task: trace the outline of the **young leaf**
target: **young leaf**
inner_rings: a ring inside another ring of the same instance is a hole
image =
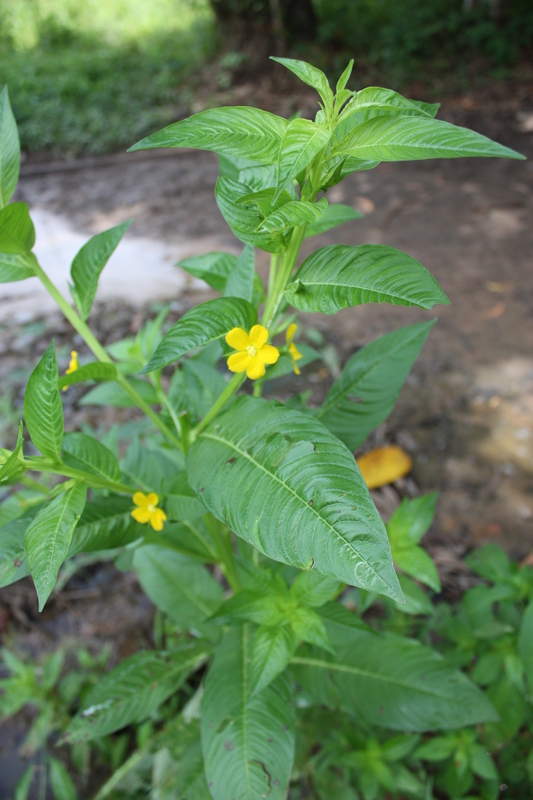
[[[34,265],[36,261],[35,257],[32,253],[12,254],[4,253],[0,252],[0,283],[14,282],[26,279],[35,276]]]
[[[49,760],[49,777],[50,783],[54,796],[55,800],[78,800],[78,795],[74,784],[68,772],[60,761],[51,757]]]
[[[17,202],[11,204],[0,210],[0,253],[5,254],[29,254],[35,243],[35,231],[33,223],[29,215],[28,205],[25,203]]]
[[[238,535],[274,560],[304,569],[314,568],[322,574],[396,598],[402,599],[393,568],[384,526],[373,504],[351,453],[317,421],[307,415],[276,403],[249,397],[240,397],[220,416],[203,431],[190,449],[187,458],[187,471],[190,485],[214,515],[229,526]]]
[[[203,643],[183,645],[171,651],[142,651],[126,659],[97,683],[84,699],[83,708],[70,723],[62,741],[72,744],[101,737],[147,718],[169,697],[176,692],[187,676],[204,662],[208,651]]]
[[[288,612],[286,607],[283,603],[283,598],[269,588],[265,590],[253,589],[243,589],[226,600],[217,613],[217,617],[228,617],[254,623],[261,626],[275,627],[286,622],[288,618]]]
[[[411,615],[432,615],[433,611],[433,607],[430,599],[424,590],[420,587],[412,580],[404,575],[399,574],[398,577],[403,594],[405,599],[405,603],[395,603],[397,609],[403,613]]]
[[[292,585],[290,591],[291,595],[297,603],[312,607],[320,607],[333,598],[337,593],[339,589],[339,582],[331,578],[324,576],[312,571],[301,571]]]
[[[271,164],[275,162],[283,134],[287,126],[286,120],[268,112],[252,107],[230,106],[208,110],[171,125],[135,144],[129,151],[154,148],[195,148],[212,151],[221,154],[246,158],[262,164]]]
[[[354,59],[351,59],[347,66],[341,75],[337,83],[336,88],[336,93],[338,94],[344,91],[352,72],[354,63]]]
[[[199,256],[195,256],[177,263],[176,266],[180,267],[195,277],[205,281],[210,286],[217,291],[223,292],[229,275],[235,268],[237,257],[232,254],[220,252],[215,252]]]
[[[222,338],[234,327],[240,327],[248,330],[257,322],[257,313],[253,306],[245,300],[237,298],[226,297],[212,300],[194,307],[172,326],[157,348],[154,354],[142,372],[146,373],[160,369],[172,362],[176,361],[187,352],[191,350]]]
[[[233,180],[218,178],[215,190],[215,195],[218,206],[225,220],[234,234],[238,239],[268,252],[275,253],[282,252],[287,244],[287,239],[281,234],[258,233],[257,229],[263,218],[257,206],[252,203],[240,203],[251,194],[251,188],[242,183],[238,183]]]
[[[300,226],[310,224],[319,224],[328,207],[327,198],[323,198],[316,203],[312,203],[302,200],[287,203],[264,219],[258,227],[258,231],[265,231],[273,233],[283,232],[296,226]]]
[[[233,270],[229,273],[223,293],[227,297],[231,297],[240,298],[250,303],[252,302],[255,272],[255,266],[254,249],[252,245],[247,244],[237,259]]]
[[[0,93],[0,209],[8,203],[16,187],[19,175],[20,159],[20,145],[16,122],[10,105],[7,86],[5,86]]]
[[[436,303],[449,304],[448,299],[433,276],[414,258],[394,248],[381,245],[366,245],[358,246],[330,245],[316,251],[304,261],[286,290],[287,301],[300,310],[308,312],[319,311],[333,315],[343,308],[370,303],[388,302],[394,305],[415,306],[430,310]]]
[[[68,433],[64,436],[62,445],[63,453],[63,463],[72,468],[86,472],[101,479],[115,481],[120,481],[121,471],[115,455],[106,447],[92,437],[85,434],[77,433]]]
[[[316,646],[329,652],[334,653],[324,622],[318,614],[310,608],[302,606],[295,610],[291,617],[291,625],[298,639]]]
[[[334,382],[322,406],[315,412],[315,416],[353,451],[365,441],[370,432],[387,418],[395,403],[402,387],[434,323],[434,320],[402,328],[380,337],[361,348],[348,360],[340,375]]]
[[[114,364],[102,362],[90,362],[81,366],[76,370],[67,375],[58,376],[58,388],[61,389],[87,380],[102,381],[110,381],[115,379],[117,375],[117,370]]]
[[[63,412],[58,385],[58,369],[55,353],[54,342],[52,342],[33,371],[28,381],[24,399],[24,413],[27,427],[33,443],[41,453],[55,461],[60,461],[64,426],[63,417]]]
[[[72,263],[70,273],[73,284],[72,294],[80,314],[84,320],[88,318],[96,292],[99,278],[101,273],[132,221],[130,220],[94,236],[82,247],[75,257]]]
[[[324,127],[320,127],[311,121],[299,118],[291,121],[284,134],[279,151],[278,162],[278,179],[275,200],[290,182],[313,161],[316,156],[328,145],[332,132]]]
[[[135,551],[133,563],[143,589],[157,607],[166,613],[183,630],[194,628],[203,622],[216,611],[222,600],[222,587],[200,563],[177,552],[157,545],[149,545],[139,548]]]
[[[334,132],[335,142],[341,142],[346,137],[359,125],[377,116],[419,116],[423,118],[432,118],[431,114],[424,106],[407,99],[394,91],[377,87],[367,87],[357,93],[344,108],[338,124]]]
[[[34,775],[36,768],[36,764],[30,764],[17,784],[15,791],[13,800],[28,800]]]
[[[343,204],[330,204],[326,209],[324,213],[320,219],[307,225],[304,238],[308,238],[312,236],[318,235],[347,222],[357,219],[362,218],[362,214],[351,207]]]
[[[292,72],[305,83],[315,89],[319,94],[327,110],[331,111],[333,104],[333,94],[326,76],[321,70],[306,62],[299,60],[276,57],[271,57],[272,60],[283,65]]]
[[[405,544],[418,544],[431,525],[434,517],[438,493],[432,492],[411,500],[404,499],[392,515],[388,524],[389,540]]]
[[[297,680],[312,697],[333,707],[339,707],[370,724],[406,731],[420,731],[456,728],[496,719],[497,715],[484,694],[462,673],[450,667],[437,652],[420,645],[417,641],[389,634],[379,634],[337,624],[326,605],[320,612],[325,621],[331,642],[336,650],[336,656],[331,656],[323,651],[307,648],[293,658]],[[331,683],[327,697],[322,696],[325,676]]]
[[[55,585],[59,569],[67,555],[75,528],[85,505],[87,490],[86,485],[76,483],[67,491],[59,495],[42,508],[26,530],[24,539],[30,573],[34,581],[39,599],[39,612],[42,610]]]
[[[114,382],[105,382],[93,388],[83,396],[79,402],[82,405],[92,405],[105,406],[110,405],[115,407],[124,408],[136,407],[136,403],[126,391],[123,387]],[[160,403],[160,400],[155,389],[151,384],[144,380],[133,378],[129,378],[129,382],[145,402],[150,405],[156,405]],[[78,370],[76,372],[71,375],[78,375]],[[84,368],[82,367],[79,372]]]
[[[431,558],[421,547],[415,546],[405,547],[407,548],[396,547],[391,543],[391,547],[393,555],[393,560],[400,570],[413,577],[428,586],[436,592],[441,592],[440,580],[435,566]]]
[[[398,161],[440,158],[477,157],[504,157],[524,160],[524,156],[473,131],[459,127],[443,121],[421,117],[388,116],[371,119],[357,126],[331,150],[331,155],[345,154],[360,159],[375,159],[381,161]]]
[[[298,638],[290,624],[279,627],[258,627],[253,642],[253,647],[251,661],[251,694],[254,695],[259,693],[275,679],[280,673],[284,671],[295,652],[298,645]]]
[[[205,691],[202,701],[202,743],[207,781],[214,800],[257,800],[268,795],[269,800],[285,800],[294,754],[294,719],[291,701],[291,689],[287,676],[281,675],[261,692],[252,696],[252,680],[250,659],[253,640],[248,625],[226,633],[216,652],[214,664],[208,674]]]
[[[21,461],[23,444],[23,423],[20,421],[16,445],[13,451],[0,468],[0,486],[16,482],[21,475],[27,470]]]

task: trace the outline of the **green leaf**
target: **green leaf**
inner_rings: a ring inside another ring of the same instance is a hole
[[[395,403],[402,387],[434,323],[433,320],[399,329],[376,339],[363,347],[350,358],[331,387],[322,406],[315,412],[315,416],[353,451],[365,441],[370,432],[387,418]]]
[[[58,388],[62,389],[71,385],[77,384],[86,380],[103,381],[109,381],[114,380],[117,376],[117,370],[114,364],[102,362],[91,362],[80,367],[75,371],[67,375],[63,375],[58,378]]]
[[[334,653],[324,622],[318,614],[310,608],[301,605],[291,616],[291,625],[297,637],[303,641],[328,651]]]
[[[496,584],[508,581],[513,575],[511,563],[507,554],[501,547],[493,543],[489,543],[475,550],[467,556],[465,560],[468,567],[476,574]]]
[[[274,560],[304,569],[314,568],[322,574],[396,598],[401,599],[396,576],[393,569],[384,526],[373,504],[351,453],[317,421],[307,415],[276,403],[249,397],[240,397],[202,432],[190,449],[187,458],[187,471],[190,485],[212,513],[238,535]]]
[[[276,57],[271,57],[271,60],[281,64],[291,71],[302,81],[316,90],[321,97],[327,110],[331,111],[333,104],[333,94],[326,76],[321,70],[306,62],[299,60]]]
[[[241,327],[248,330],[257,322],[257,313],[253,306],[245,300],[238,298],[225,297],[212,300],[194,307],[172,326],[157,348],[154,354],[142,372],[146,373],[160,369],[172,362],[176,361],[189,351],[222,338],[234,327]]]
[[[520,625],[518,637],[517,648],[518,653],[523,663],[528,680],[530,691],[533,689],[533,602],[530,602],[523,613]]]
[[[418,747],[414,755],[418,759],[434,762],[444,761],[451,757],[456,747],[456,738],[450,735],[445,736],[438,736],[429,740]]]
[[[108,496],[90,500],[86,505],[74,532],[68,554],[69,558],[81,553],[97,552],[101,550],[112,549],[123,547],[142,538],[147,528],[135,521],[130,515],[134,507],[130,497]]]
[[[283,134],[287,126],[287,120],[257,108],[247,107],[231,106],[207,110],[179,122],[173,124],[135,144],[129,151],[156,148],[194,148],[212,151],[221,154],[240,157],[264,164],[270,164],[275,162]]]
[[[26,279],[35,276],[34,265],[36,262],[35,256],[31,253],[14,254],[0,253],[0,283],[14,282]]]
[[[205,505],[198,499],[188,483],[186,472],[181,472],[173,479],[171,484],[166,487],[168,494],[165,505],[165,510],[169,520],[193,520],[204,515],[206,511]]]
[[[291,357],[286,353],[282,353],[275,365],[267,366],[267,370],[264,381],[272,380],[295,372],[294,363]],[[313,348],[299,341],[296,346],[303,357],[297,361],[297,367],[301,370],[309,364],[321,358],[321,355]]]
[[[295,652],[298,645],[298,638],[289,624],[279,627],[259,627],[255,633],[251,661],[251,694],[257,694],[270,684],[280,673],[284,671]]]
[[[297,577],[291,587],[290,593],[297,603],[306,605],[312,607],[320,607],[333,598],[338,592],[340,587],[339,582],[331,578],[324,576],[312,571],[302,571]]]
[[[83,396],[79,402],[82,405],[112,406],[122,408],[131,408],[136,407],[136,403],[130,396],[123,387],[113,382],[105,382],[93,388]],[[155,389],[151,384],[144,380],[133,378],[128,379],[130,384],[146,403],[150,405],[158,405],[160,400]]]
[[[418,544],[433,522],[438,494],[437,492],[432,492],[415,499],[403,499],[391,517],[387,527],[390,541],[399,545]]]
[[[71,744],[99,738],[147,718],[169,697],[176,692],[190,673],[198,668],[206,658],[207,651],[203,643],[183,645],[171,651],[142,651],[126,659],[97,683],[83,700],[83,708],[70,723],[62,741]]]
[[[217,153],[219,165],[219,175],[225,178],[229,178],[233,180],[239,180],[239,175],[242,170],[259,166],[257,161],[236,156],[224,155]]]
[[[120,481],[121,471],[115,455],[106,447],[92,437],[82,433],[68,433],[64,435],[62,447],[63,451],[63,463],[72,468],[86,472],[101,479],[115,481]]]
[[[139,548],[135,551],[133,563],[143,589],[156,606],[176,622],[182,631],[197,627],[216,611],[222,600],[222,587],[200,563],[177,552],[155,545],[149,545]]]
[[[29,573],[26,557],[26,551],[24,545],[24,534],[33,517],[31,516],[23,516],[4,525],[0,530],[0,588],[7,586],[27,576]]]
[[[156,446],[150,447],[142,444],[137,437],[132,442],[125,457],[121,462],[122,471],[131,481],[132,485],[145,491],[153,491],[159,494],[163,494],[165,485],[175,477],[177,471],[182,469],[183,465],[174,459],[176,451],[172,449],[168,451]],[[181,454],[177,453],[178,459],[182,458]]]
[[[242,590],[235,594],[225,601],[217,613],[217,617],[230,617],[244,621],[252,622],[258,625],[271,627],[286,623],[288,616],[287,604],[282,601],[285,599],[270,589],[264,590]]]
[[[405,599],[405,603],[395,603],[397,609],[403,613],[411,615],[431,615],[433,612],[433,607],[431,601],[423,589],[419,587],[416,583],[401,573],[398,577],[403,594]]]
[[[323,198],[315,204],[304,200],[294,201],[287,203],[264,219],[258,228],[259,231],[265,231],[274,233],[283,231],[311,223],[317,224],[327,210],[328,202],[326,198]]]
[[[23,423],[20,421],[16,445],[13,451],[0,468],[0,485],[6,485],[17,482],[18,478],[27,470],[21,460],[23,456],[22,450],[23,448]]]
[[[7,86],[4,86],[0,94],[0,209],[8,203],[16,187],[19,175],[20,159],[20,145],[16,122],[10,104]]]
[[[70,546],[74,530],[79,520],[86,502],[87,486],[76,483],[67,491],[59,495],[42,508],[26,530],[24,539],[30,573],[34,581],[39,599],[39,612],[42,610],[55,585],[59,569],[66,557]]]
[[[250,658],[253,638],[247,625],[227,633],[216,651],[214,664],[208,674],[205,691],[202,701],[202,743],[207,781],[214,800],[258,800],[268,795],[269,800],[285,800],[294,756],[294,724],[290,684],[286,676],[281,675],[261,692],[252,696],[252,680]]]
[[[60,761],[53,758],[49,758],[49,779],[55,800],[78,800],[78,795],[74,784],[68,772]]]
[[[179,364],[173,376],[167,396],[167,400],[175,413],[179,414],[184,411],[188,411],[191,416],[191,423],[194,424],[209,411],[215,401],[226,387],[226,381],[222,374],[214,367],[199,360],[190,358]]]
[[[216,200],[223,217],[234,234],[238,239],[268,252],[275,253],[282,252],[286,247],[288,239],[281,234],[258,233],[257,228],[262,221],[263,217],[255,204],[238,202],[249,197],[252,192],[251,187],[228,179],[218,178],[215,193]]]
[[[471,750],[470,756],[471,760],[471,767],[474,773],[483,779],[491,781],[499,781],[499,775],[491,756],[488,754],[483,746],[479,744],[474,744]]]
[[[324,127],[320,127],[311,121],[299,118],[291,121],[287,127],[281,143],[278,159],[278,180],[275,198],[276,198],[295,177],[311,163],[314,159],[329,143],[331,136],[331,131]]]
[[[183,261],[178,262],[176,266],[180,267],[193,276],[202,280],[217,291],[223,292],[229,275],[235,267],[237,259],[235,255],[222,252],[214,252],[208,254],[192,257]]]
[[[347,66],[341,75],[337,83],[336,88],[336,92],[337,94],[344,91],[352,72],[354,63],[354,59],[351,59]]]
[[[0,253],[5,254],[28,254],[32,249],[35,243],[35,230],[29,214],[27,203],[17,202],[10,204],[0,210]]]
[[[60,461],[63,435],[63,412],[58,385],[58,369],[55,353],[54,342],[52,342],[33,371],[28,381],[24,398],[24,412],[27,428],[34,445],[41,453],[55,461]]]
[[[450,667],[438,653],[421,645],[417,641],[389,634],[380,634],[338,624],[326,605],[320,612],[325,621],[331,641],[336,650],[336,657],[308,647],[292,659],[297,680],[313,698],[332,707],[339,707],[370,724],[406,731],[419,731],[455,728],[496,719],[496,713],[484,694],[468,680],[464,674]],[[329,693],[325,698],[322,690],[326,678],[329,682]]]
[[[322,190],[326,190],[340,183],[346,177],[354,172],[359,171],[371,170],[378,166],[380,162],[376,160],[366,160],[348,157],[345,155],[336,156],[332,158],[328,155],[327,159],[323,164],[319,184]]]
[[[326,209],[323,215],[319,220],[308,225],[306,229],[304,238],[308,238],[312,236],[318,235],[347,222],[357,219],[362,218],[362,214],[351,207],[343,204],[330,204]]]
[[[215,551],[213,543],[205,523],[198,519],[193,522],[189,521],[184,521],[178,524],[169,522],[161,533],[157,533],[148,528],[144,536],[145,544],[157,544],[197,560],[203,563],[216,563],[219,559],[219,554]]]
[[[439,576],[435,566],[431,558],[421,547],[415,546],[409,546],[404,548],[400,546],[394,546],[391,540],[391,548],[394,561],[398,568],[422,583],[428,586],[437,593],[441,591],[441,586]]]
[[[432,308],[436,303],[449,304],[448,299],[433,276],[414,258],[394,248],[382,245],[367,245],[357,246],[331,245],[320,249],[307,258],[298,270],[286,291],[286,300],[301,311],[334,314],[343,308],[370,303],[388,302],[394,305],[413,306],[426,309]]]
[[[239,298],[251,303],[253,294],[255,271],[255,264],[254,249],[252,245],[247,244],[237,259],[234,268],[229,274],[223,292],[225,296]]]
[[[377,87],[367,87],[357,93],[344,108],[337,126],[334,131],[335,140],[340,143],[359,125],[375,117],[394,116],[400,115],[409,117],[418,116],[422,118],[431,118],[431,113],[425,109],[424,105],[419,104],[406,98],[394,91]]]
[[[478,133],[438,120],[419,117],[391,116],[381,116],[362,123],[332,149],[331,155],[345,154],[360,159],[374,159],[386,162],[437,158],[480,157],[506,157],[516,159],[524,159],[525,157],[511,149],[496,143]]]
[[[84,320],[88,318],[97,289],[100,274],[128,228],[133,220],[129,220],[92,237],[79,251],[72,262],[70,273],[73,284],[72,294],[80,314]]]

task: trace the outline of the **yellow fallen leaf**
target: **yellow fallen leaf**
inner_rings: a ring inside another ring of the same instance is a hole
[[[400,447],[391,445],[383,448],[378,448],[367,453],[357,459],[357,463],[368,488],[373,489],[389,484],[408,474],[412,468],[412,461],[409,455]]]

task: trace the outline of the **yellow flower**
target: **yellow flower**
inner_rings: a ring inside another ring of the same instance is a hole
[[[131,512],[131,516],[139,523],[144,524],[149,522],[152,528],[156,531],[161,531],[165,522],[167,517],[164,511],[157,507],[159,500],[158,495],[154,493],[145,494],[141,492],[136,492],[133,496],[133,503],[138,507]]]
[[[71,358],[68,369],[65,372],[66,376],[78,370],[80,365],[79,364],[78,355],[77,351],[72,350],[71,353]],[[63,387],[63,391],[66,391],[67,387]]]
[[[295,323],[291,323],[288,328],[286,332],[286,340],[288,344],[288,352],[293,362],[294,371],[296,375],[301,375],[300,370],[295,362],[303,357],[292,340],[297,329],[297,325]]]
[[[263,325],[254,325],[248,334],[242,329],[237,327],[232,329],[225,338],[228,345],[238,351],[230,356],[228,360],[228,367],[232,372],[241,373],[245,371],[248,378],[255,381],[265,375],[265,364],[275,364],[279,357],[279,351],[276,347],[267,344],[268,336],[268,331]]]

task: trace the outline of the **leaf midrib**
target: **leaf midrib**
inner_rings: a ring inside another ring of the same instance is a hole
[[[291,487],[280,478],[269,470],[232,442],[224,438],[211,433],[204,432],[200,436],[222,443],[249,460],[255,466],[260,469],[278,483],[298,500],[301,504],[318,518],[344,546],[348,546],[353,553],[364,563],[376,578],[379,581],[384,584],[395,594],[393,587],[379,574],[374,569],[364,557],[345,539],[341,535],[324,517],[319,514],[317,510],[296,493]]]
[[[365,286],[343,283],[335,280],[335,283],[324,281],[308,281],[310,280],[300,278],[296,275],[296,280],[287,288],[297,286],[298,281],[304,288],[313,287],[328,287],[362,291],[369,291],[374,293],[381,297],[391,297],[405,300],[414,305],[420,305],[412,300],[406,295],[404,295],[390,291],[385,291]]]

